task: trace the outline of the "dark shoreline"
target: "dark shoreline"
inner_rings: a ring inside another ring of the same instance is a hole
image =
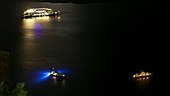
[[[125,0],[112,0],[114,1],[108,0],[56,0],[58,1],[54,0],[27,0],[23,2],[44,2],[58,3],[69,3],[82,4],[95,3],[117,3],[127,1]],[[18,1],[15,0],[10,2],[22,2],[24,1],[22,0],[16,0]]]

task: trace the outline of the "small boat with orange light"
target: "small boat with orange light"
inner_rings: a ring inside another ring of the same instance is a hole
[[[134,78],[136,79],[141,78],[147,78],[153,75],[153,73],[146,72],[141,70],[141,72],[139,73],[134,74],[133,77]]]

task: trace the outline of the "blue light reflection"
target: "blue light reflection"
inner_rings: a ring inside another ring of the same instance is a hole
[[[39,71],[34,74],[36,74],[36,78],[32,81],[35,83],[40,83],[46,81],[47,81],[47,80],[50,75],[50,70],[42,70],[40,71]]]
[[[37,30],[43,29],[42,28],[40,23],[36,23],[35,28]]]
[[[42,37],[42,27],[40,23],[36,23],[35,28],[35,32],[36,30],[35,34],[36,38],[38,38]]]

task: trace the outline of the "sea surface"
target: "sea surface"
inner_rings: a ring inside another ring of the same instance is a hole
[[[163,64],[165,48],[164,41],[164,34],[161,34],[163,27],[160,17],[164,17],[158,13],[163,12],[152,2],[121,1],[123,2],[109,3],[95,3],[85,4],[63,3],[35,2],[13,2],[12,4],[4,3],[9,7],[4,7],[1,17],[0,46],[0,50],[2,50],[10,52],[10,62],[11,66],[10,81],[14,85],[18,82],[25,82],[25,89],[28,90],[28,96],[96,96],[100,95],[107,96],[119,96],[125,94],[128,96],[163,96],[164,92],[164,84],[166,84],[161,78],[162,69],[165,63]],[[33,8],[37,7],[46,7],[51,8],[55,11],[62,11],[59,16],[52,17],[22,18],[22,13],[29,8]],[[142,70],[154,73],[155,74],[151,78],[143,80],[133,80],[132,75]],[[49,73],[53,67],[59,72],[66,75],[65,79],[61,81],[48,76]]]

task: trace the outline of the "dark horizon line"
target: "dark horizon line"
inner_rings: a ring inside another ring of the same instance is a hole
[[[124,1],[126,0],[112,0],[114,1],[108,0],[26,0],[26,2],[46,2],[59,3],[115,3]],[[15,2],[20,2],[21,1],[22,3],[23,0],[14,0],[14,2],[17,1]]]

